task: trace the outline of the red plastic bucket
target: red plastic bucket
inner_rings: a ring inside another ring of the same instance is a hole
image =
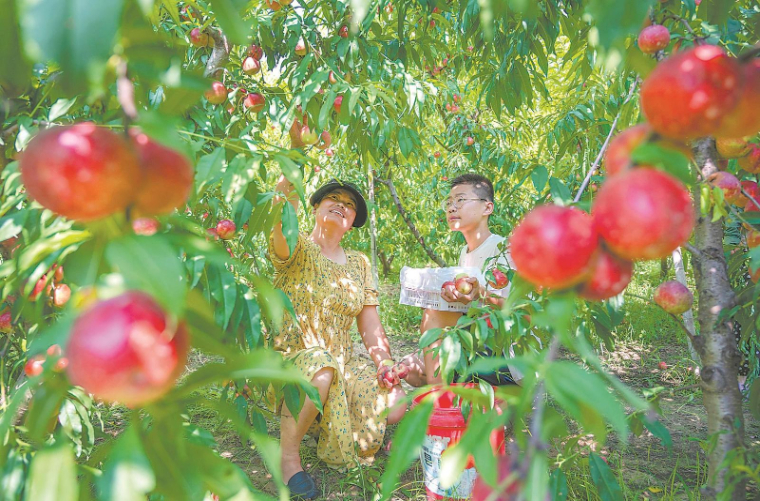
[[[425,487],[428,501],[470,499],[474,484],[477,478],[473,458],[469,457],[467,465],[459,480],[452,486],[445,489],[440,486],[441,456],[447,448],[459,442],[462,435],[467,429],[467,424],[463,416],[461,407],[455,404],[458,395],[450,391],[444,392],[434,389],[415,398],[414,404],[419,403],[431,393],[439,392],[434,401],[434,408],[429,421],[426,435],[420,455],[420,459],[422,464]],[[495,454],[505,454],[505,436],[503,426],[492,431],[490,440]],[[473,382],[461,385],[469,388],[478,387]]]

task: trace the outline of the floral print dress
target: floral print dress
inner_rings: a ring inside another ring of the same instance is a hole
[[[319,246],[301,233],[294,250],[287,260],[278,259],[270,243],[270,256],[275,269],[274,286],[284,291],[293,304],[297,319],[287,316],[281,329],[271,340],[273,347],[294,363],[308,381],[315,373],[328,366],[336,371],[321,419],[312,426],[319,429],[317,452],[319,458],[334,467],[353,464],[371,459],[382,445],[387,422],[382,413],[387,409],[388,390],[381,388],[377,382],[375,365],[370,361],[354,357],[350,329],[365,305],[378,305],[378,292],[374,289],[369,261],[365,255],[357,251],[346,250],[347,264],[342,265],[328,259],[321,252]]]

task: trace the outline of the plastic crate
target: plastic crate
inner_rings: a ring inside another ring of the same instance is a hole
[[[444,282],[453,280],[459,274],[464,273],[469,276],[477,278],[480,284],[485,283],[483,274],[479,269],[472,267],[421,268],[402,267],[400,275],[401,290],[399,304],[443,311],[467,312],[470,306],[456,302],[450,303],[441,298],[441,287]]]

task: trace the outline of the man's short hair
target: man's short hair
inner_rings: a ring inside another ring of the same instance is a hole
[[[450,181],[450,188],[461,185],[471,185],[479,198],[485,199],[493,203],[494,201],[494,190],[492,182],[487,178],[481,175],[472,173],[468,173],[459,176]]]

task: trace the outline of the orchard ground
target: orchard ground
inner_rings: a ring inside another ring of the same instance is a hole
[[[655,305],[634,297],[626,297],[626,318],[616,332],[617,343],[615,352],[601,351],[607,369],[633,388],[642,391],[662,386],[665,392],[659,403],[663,411],[662,422],[672,436],[672,452],[646,430],[641,437],[631,436],[627,446],[613,435],[604,448],[598,448],[591,436],[574,436],[586,451],[594,450],[606,459],[615,473],[627,499],[700,500],[699,486],[706,480],[707,420],[697,379],[688,368],[696,366],[690,359],[685,337],[672,319]],[[317,459],[315,439],[307,437],[301,448],[304,465],[317,479],[324,500],[371,499],[388,457],[387,453],[380,451],[373,466],[341,471],[332,470]],[[259,455],[241,441],[231,426],[210,411],[203,409],[191,414],[191,423],[212,432],[221,455],[232,460],[247,473],[257,488],[274,495],[277,491]],[[421,310],[398,304],[400,285],[391,279],[381,284],[381,316],[396,356],[416,351]],[[573,465],[565,470],[568,476],[569,499],[588,500],[600,499],[592,482],[585,457],[562,457],[556,448],[551,455],[557,461],[568,461]],[[663,278],[657,261],[638,263],[633,281],[626,292],[641,297],[651,297],[655,286],[673,275]],[[416,462],[402,477],[393,499],[421,501],[426,500],[420,463]],[[745,402],[744,411],[747,446],[760,448],[760,424],[750,415]],[[115,436],[124,425],[122,412],[115,406],[103,416],[108,436]],[[267,422],[270,436],[280,438],[278,421],[270,418]],[[207,362],[197,351],[191,358],[191,369]],[[759,499],[760,491],[757,485],[751,484],[746,499]],[[360,357],[367,354],[356,333],[354,346]],[[219,398],[220,388],[209,390],[209,398]],[[659,369],[660,362],[667,363],[667,370]],[[396,429],[389,427],[389,439]]]

